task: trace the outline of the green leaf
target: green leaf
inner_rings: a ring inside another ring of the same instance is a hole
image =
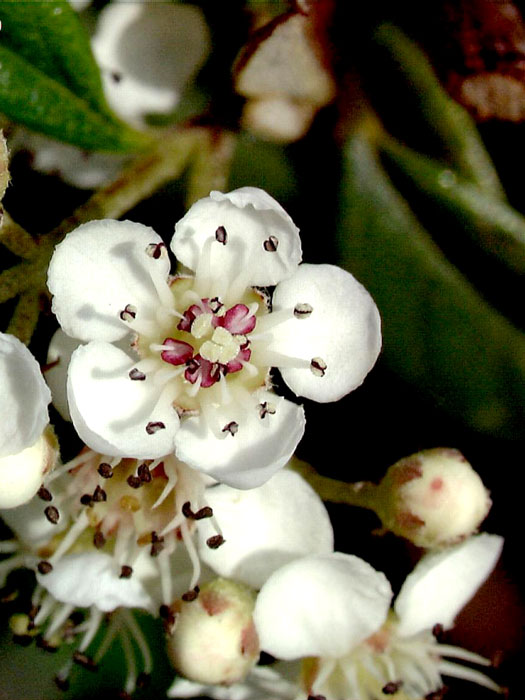
[[[127,126],[112,113],[106,103],[102,90],[100,74],[91,52],[88,38],[76,15],[67,2],[0,2],[0,17],[2,24],[0,35],[0,111],[13,121],[62,141],[71,143],[87,150],[118,152],[134,151],[145,147],[152,139]]]
[[[427,196],[433,205],[449,211],[462,225],[462,230],[487,252],[503,261],[510,269],[519,274],[525,274],[525,218],[508,204],[489,197],[477,186],[468,181],[442,163],[427,158],[390,138],[379,139],[379,146],[383,153],[404,175],[408,176],[414,185]]]
[[[364,132],[360,130],[348,140],[345,151],[344,172],[340,195],[338,243],[343,265],[360,279],[374,297],[382,315],[384,340],[383,355],[388,365],[405,380],[428,393],[449,412],[476,429],[512,438],[522,430],[525,411],[525,336],[492,308],[447,260],[418,221],[408,205],[389,180]]]

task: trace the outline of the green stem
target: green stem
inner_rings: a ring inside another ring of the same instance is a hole
[[[1,220],[0,233],[0,242],[14,254],[24,259],[32,259],[38,250],[38,246],[33,237],[13,220],[8,213],[4,210],[3,216]]]
[[[485,194],[504,202],[505,194],[494,166],[485,148],[474,121],[466,111],[446,93],[440,84],[430,63],[424,53],[398,27],[388,24],[383,24],[377,30],[374,36],[376,42],[386,50],[404,77],[413,94],[417,98],[421,114],[446,147],[453,164],[463,175],[477,185]]]
[[[20,297],[13,315],[7,328],[6,332],[15,336],[20,340],[27,345],[30,341],[38,321],[40,307],[39,303],[40,295],[39,290],[31,289],[27,289]]]
[[[199,128],[192,128],[182,131],[178,131],[166,138],[147,154],[137,159],[121,174],[117,180],[95,193],[91,198],[45,237],[46,241],[54,246],[62,240],[67,233],[81,224],[94,219],[111,218],[118,218],[140,202],[150,196],[165,183],[180,176],[187,166],[190,159],[207,134],[206,130]]]
[[[374,484],[370,482],[361,482],[349,483],[341,481],[318,474],[314,468],[307,463],[294,458],[290,464],[290,468],[302,476],[312,487],[323,501],[360,507],[369,509],[375,511],[377,497],[376,493],[378,487]]]

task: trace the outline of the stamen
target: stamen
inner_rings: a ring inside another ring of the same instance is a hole
[[[121,567],[121,571],[119,577],[119,578],[123,579],[127,579],[131,577],[132,576],[133,570],[131,566],[127,565],[122,565]]]
[[[189,588],[191,589],[195,587],[200,577],[201,570],[200,559],[198,555],[192,538],[190,534],[187,522],[185,520],[181,523],[180,530],[184,546],[185,546],[193,566],[193,573]]]
[[[101,462],[97,470],[100,475],[101,476],[105,479],[109,479],[113,477],[113,470],[110,464],[109,464],[105,462]]]
[[[293,312],[295,317],[300,319],[309,317],[313,313],[313,308],[310,304],[306,303],[298,303],[294,308]]]
[[[143,381],[146,379],[146,375],[135,367],[136,368],[132,368],[129,372],[129,377],[131,380],[138,381]]]
[[[382,689],[382,693],[386,695],[392,695],[396,694],[403,684],[403,681],[392,681],[386,684]]]
[[[152,480],[152,476],[148,466],[145,462],[138,467],[138,477],[142,483],[150,483]]]
[[[154,422],[150,422],[146,425],[145,429],[148,434],[151,435],[162,429],[165,429],[166,427],[164,423],[160,421],[156,421]]]
[[[258,405],[259,411],[259,415],[262,420],[268,415],[274,415],[276,412],[276,408],[274,404],[268,402],[264,402]]]
[[[57,563],[64,553],[67,552],[88,525],[88,519],[85,510],[83,510],[77,520],[70,528],[57,549],[47,562],[50,566]]]
[[[215,234],[215,238],[217,242],[221,243],[222,245],[226,245],[227,241],[227,234],[226,230],[224,226],[219,226],[216,230]]]
[[[170,557],[169,552],[165,551],[160,553],[157,560],[160,576],[162,596],[162,599],[165,605],[169,605],[173,599],[173,594],[170,561]]]
[[[17,552],[20,546],[16,540],[10,540],[8,541],[0,541],[0,553],[2,554],[9,553]]]
[[[131,643],[127,635],[124,631],[121,631],[120,638],[124,653],[127,670],[127,675],[124,687],[125,692],[132,695],[136,687],[136,681],[137,675],[136,666]]]
[[[211,549],[218,549],[225,541],[224,537],[222,535],[218,534],[207,539],[206,541],[206,545]]]
[[[141,487],[143,482],[142,481],[138,476],[133,475],[129,475],[127,479],[127,483],[131,488],[136,489],[140,488]]]
[[[159,259],[162,255],[167,253],[165,243],[151,243],[146,247],[145,251],[148,256],[154,259]]]
[[[133,613],[123,607],[122,614],[129,629],[140,651],[143,658],[143,666],[144,670],[143,673],[150,675],[152,671],[153,665],[151,653],[148,644],[137,623]]]
[[[327,364],[321,357],[316,357],[311,360],[310,364],[310,368],[312,372],[315,376],[322,377],[324,376],[327,368]]]
[[[274,252],[277,250],[279,243],[278,239],[274,236],[272,234],[269,238],[264,241],[263,246],[264,250],[268,252]]]
[[[97,502],[106,502],[107,500],[107,495],[105,491],[98,484],[92,496],[92,501],[96,503]]]
[[[239,429],[238,423],[234,421],[231,421],[222,428],[222,432],[225,433],[230,433],[233,437],[238,431],[238,427]]]
[[[40,499],[44,501],[49,502],[51,501],[53,497],[50,491],[42,485],[39,490],[38,489],[37,495]]]
[[[100,530],[99,531],[98,529],[93,538],[93,543],[95,547],[95,548],[100,549],[105,545],[106,541],[105,537],[104,536]]]
[[[58,629],[62,626],[73,611],[75,606],[71,604],[63,604],[55,612],[45,633],[44,638],[47,642],[51,638]]]
[[[186,602],[191,602],[197,599],[197,598],[199,594],[200,590],[198,586],[195,586],[193,589],[185,593],[181,596],[182,600]]]
[[[95,636],[99,628],[104,616],[103,612],[92,605],[91,614],[88,622],[88,626],[78,650],[83,653],[88,648]]]
[[[53,568],[52,564],[48,561],[44,560],[42,560],[38,563],[37,567],[38,571],[43,575],[45,575],[51,572]]]
[[[501,692],[501,688],[487,676],[479,671],[447,661],[443,661],[438,664],[438,669],[440,673],[447,676],[454,677],[472,682],[496,692]]]
[[[119,315],[121,319],[126,322],[133,321],[136,317],[137,311],[137,307],[131,304],[127,304],[125,308],[121,311]]]

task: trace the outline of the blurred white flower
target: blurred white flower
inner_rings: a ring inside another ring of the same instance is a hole
[[[227,194],[216,192],[194,204],[176,227],[171,247],[179,261],[194,273],[169,278],[169,258],[162,240],[151,228],[131,222],[93,221],[74,230],[57,248],[50,264],[48,283],[53,296],[53,309],[67,335],[89,342],[73,353],[68,372],[68,403],[75,427],[87,445],[103,454],[155,459],[174,450],[178,459],[235,488],[252,488],[263,483],[287,462],[304,432],[303,408],[279,396],[271,389],[270,368],[278,367],[287,385],[298,395],[324,402],[337,400],[360,384],[377,359],[381,342],[379,313],[369,294],[349,273],[330,265],[300,265],[301,247],[297,228],[281,206],[262,190],[246,187]],[[127,353],[110,344],[126,337],[131,331],[134,340]],[[271,300],[265,288],[276,285]]]
[[[322,696],[329,700],[343,700],[350,697],[380,700],[399,691],[407,698],[420,698],[442,688],[441,674],[466,679],[497,691],[499,687],[485,675],[476,670],[450,662],[447,657],[485,665],[490,664],[484,658],[459,648],[439,644],[431,633],[436,624],[450,629],[456,616],[491,572],[500,554],[503,542],[499,536],[482,534],[442,552],[426,555],[407,578],[389,615],[392,592],[386,577],[359,558],[347,554],[318,555],[296,560],[274,573],[262,588],[257,600],[254,617],[262,649],[282,660],[304,659],[297,697]]]
[[[108,5],[100,12],[92,43],[93,52],[101,68],[106,97],[113,110],[126,121],[140,126],[148,113],[168,113],[174,110],[180,99],[183,88],[202,66],[210,51],[210,35],[202,12],[197,6],[174,3],[136,2],[114,2]]]
[[[42,483],[44,476],[54,465],[55,453],[53,440],[44,432],[48,422],[47,406],[51,399],[49,390],[42,376],[39,365],[28,349],[15,337],[8,334],[0,333],[0,381],[1,393],[0,416],[0,509],[14,508],[30,500],[35,494]]]

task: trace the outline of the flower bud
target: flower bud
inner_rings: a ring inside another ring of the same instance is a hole
[[[216,579],[203,585],[198,597],[190,602],[178,601],[174,607],[177,614],[175,630],[168,640],[168,652],[176,670],[190,680],[211,685],[221,684],[228,685],[242,680],[257,661],[259,653],[258,639],[252,617],[255,600],[255,592],[247,586],[225,579]]]
[[[451,545],[473,534],[487,515],[491,505],[489,494],[479,476],[459,451],[448,448],[436,448],[423,451],[402,459],[390,467],[378,488],[379,502],[377,513],[386,528],[421,547],[432,548]]]
[[[52,429],[48,426],[34,444],[18,453],[0,458],[0,509],[8,509],[15,508],[30,501],[37,492],[45,476],[54,466],[58,451],[58,445]]]

